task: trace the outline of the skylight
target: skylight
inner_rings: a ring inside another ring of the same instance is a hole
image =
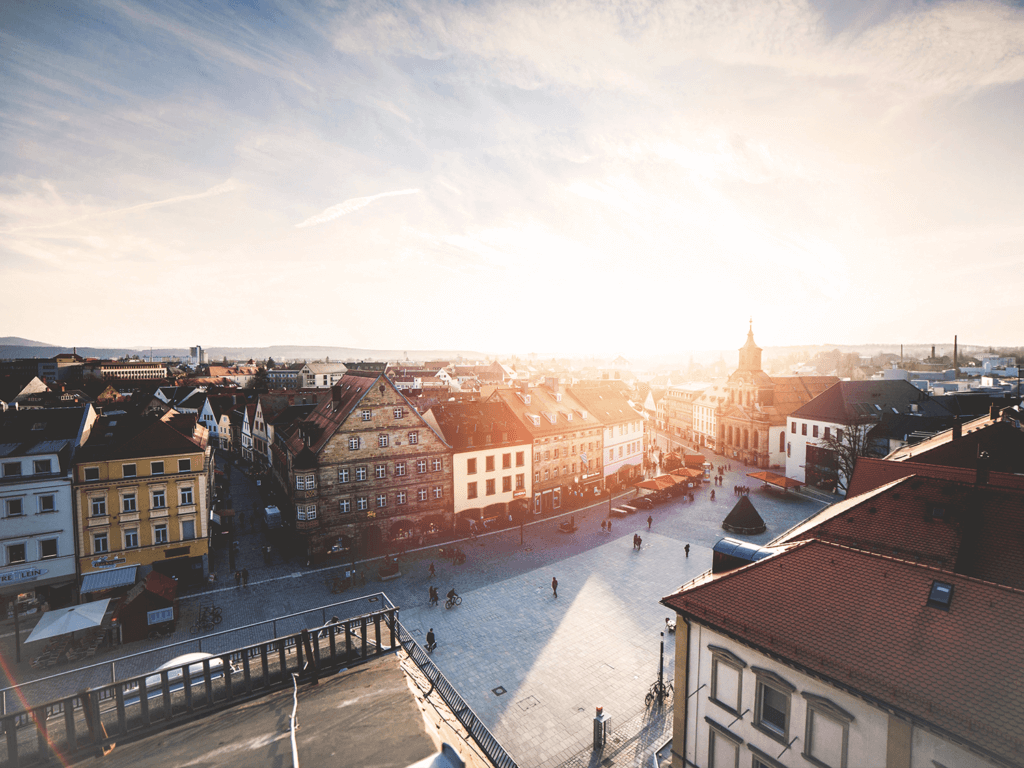
[[[948,583],[933,580],[927,603],[929,606],[948,611],[950,606],[953,590],[953,585]]]

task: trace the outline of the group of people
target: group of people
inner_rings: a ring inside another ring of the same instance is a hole
[[[248,586],[249,574],[247,569],[243,568],[240,572],[236,570],[234,576],[235,576],[236,586]]]
[[[612,523],[611,519],[606,521],[602,521],[601,526],[602,532],[606,532],[610,533],[612,528]]]
[[[439,594],[437,588],[431,585],[429,588],[429,596],[428,605],[435,606],[439,603]],[[450,600],[457,596],[456,590],[452,587],[446,596]]]
[[[741,496],[745,496],[749,495],[751,488],[747,486],[738,486],[734,486],[734,495]]]
[[[642,545],[642,539],[638,534],[634,534],[633,539],[633,546],[634,550],[640,550]]]

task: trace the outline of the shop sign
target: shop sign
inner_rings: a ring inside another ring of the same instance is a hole
[[[147,612],[147,625],[150,626],[161,623],[168,622],[173,620],[173,607],[164,608]]]
[[[92,567],[97,568],[104,568],[113,567],[119,564],[126,562],[126,558],[117,558],[111,557],[109,558],[103,558],[92,561]]]
[[[220,515],[215,512],[211,511],[210,516],[211,521],[217,525],[221,525],[221,519]]]
[[[41,568],[26,568],[0,574],[0,584],[6,584],[33,580],[47,573],[49,569]]]
[[[513,498],[518,499],[525,498],[527,494],[525,489],[518,489],[513,492]]]

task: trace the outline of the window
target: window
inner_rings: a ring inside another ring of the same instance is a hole
[[[122,467],[122,476],[125,478],[134,477],[137,475],[136,468],[136,464],[132,463],[133,464],[124,464]]]
[[[395,462],[395,476],[406,476],[407,465],[404,461],[402,462]]]
[[[486,479],[486,496],[495,495],[495,479]]]
[[[433,491],[433,499],[441,499],[443,496],[443,490],[442,486],[434,486]]]
[[[418,501],[423,502],[427,501],[428,497],[428,493],[426,488],[420,488],[417,493]]]
[[[791,433],[796,434],[797,430],[797,425],[795,421],[791,423]]]
[[[19,476],[22,474],[20,462],[3,463],[3,477],[12,477]]]
[[[356,498],[356,507],[357,511],[366,511],[368,508],[368,498],[364,496],[361,496]]]
[[[812,435],[815,439],[819,436],[819,426],[815,424],[812,428]]]
[[[502,455],[502,465],[503,469],[509,469],[512,465],[511,460],[512,458],[511,453],[506,453]]]
[[[618,448],[618,454],[619,458],[623,458],[623,446],[620,445]]]
[[[350,468],[340,468],[338,471],[338,483],[348,483],[350,480]]]
[[[365,466],[361,466],[355,468],[355,477],[356,481],[365,481],[367,478],[367,469]]]
[[[804,436],[808,435],[807,434],[807,424],[805,423],[801,425],[801,434]]]
[[[40,513],[50,513],[55,511],[55,496],[51,495],[43,495],[38,497],[38,505]]]
[[[129,513],[137,511],[136,500],[136,494],[133,492],[126,492],[121,495],[122,508],[122,512]]]
[[[358,436],[354,436],[349,438],[348,442],[349,450],[358,450],[360,446],[360,440]]]
[[[106,515],[106,498],[98,497],[90,499],[91,512],[91,516],[96,517]]]
[[[796,689],[783,679],[771,671],[752,667],[757,677],[755,695],[754,726],[763,732],[782,743],[788,743],[788,731],[791,693]]]
[[[614,459],[614,448],[609,448],[608,462],[609,461],[613,461]]]
[[[495,458],[493,455],[485,456],[485,471],[489,472],[494,471],[495,467]],[[557,449],[556,454],[557,456]]]
[[[195,539],[195,522],[192,520],[185,520],[181,522],[182,538],[183,541]]]
[[[138,529],[127,529],[124,533],[124,545],[126,549],[131,549],[139,547]]]
[[[560,455],[560,450],[556,447],[553,452],[553,457],[554,459],[558,459]]]
[[[846,768],[846,763],[849,729],[849,724],[854,720],[853,716],[827,699],[805,692],[803,696],[807,702],[807,716],[803,756],[810,762],[823,768]]]
[[[712,726],[709,730],[709,747],[708,762],[709,768],[738,768],[740,748],[742,740],[723,727],[706,718],[707,722]]]
[[[108,534],[105,532],[93,533],[93,553],[97,554],[100,553],[105,553],[109,550],[108,543]]]
[[[404,417],[404,407],[395,407],[393,410],[393,415],[394,419],[400,419]]]
[[[503,492],[511,492],[512,488],[512,476],[504,476],[502,479],[502,486]]]
[[[785,450],[786,444],[785,433],[780,431],[779,436],[779,451],[781,452]]]
[[[525,464],[525,456],[524,451],[517,451],[516,454],[516,467],[523,467]]]
[[[164,489],[157,489],[152,491],[152,508],[166,508],[166,498]]]
[[[26,547],[24,543],[19,543],[17,544],[11,544],[7,546],[7,560],[8,564],[17,564],[26,562]]]
[[[477,458],[471,458],[467,460],[467,474],[476,474],[477,470]]]
[[[434,458],[432,461],[432,471],[438,472],[442,471],[442,458]]]
[[[361,412],[361,417],[362,421],[370,421],[372,416],[371,410],[367,409],[363,409]]]
[[[382,479],[386,478],[386,464],[377,464],[375,467],[375,477],[378,479]]]
[[[475,499],[478,495],[476,482],[471,482],[467,484],[467,498],[471,499]]]
[[[84,469],[84,478],[86,481],[99,480],[100,478],[99,467],[88,467]]]
[[[193,495],[193,487],[184,487],[180,489],[180,494],[179,505],[190,505],[194,504]]]
[[[382,493],[376,495],[376,504],[377,508],[382,508],[386,507],[387,499],[387,495]]]
[[[151,463],[151,475],[160,475],[164,474],[164,461],[155,461]]]
[[[524,474],[520,473],[515,476],[515,486],[517,490],[524,488],[525,478]]]
[[[824,439],[828,440],[830,437],[831,428],[827,426],[825,427],[824,428]]]
[[[840,442],[843,440],[843,433],[842,429],[837,428],[836,431],[836,437],[835,439]]]
[[[348,499],[343,499],[339,501],[339,509],[340,513],[345,514],[351,512],[351,501]]]
[[[418,432],[413,431],[408,433],[408,441],[410,445],[418,444]]]
[[[385,433],[378,435],[378,444],[380,448],[385,448],[389,446],[389,435]]]
[[[33,468],[34,474],[47,474],[51,473],[51,459],[45,459],[43,460],[33,460]]]
[[[306,474],[302,475],[296,475],[296,490],[311,490],[315,488],[315,475],[311,474]]]
[[[417,460],[416,467],[417,465],[417,470],[418,474],[426,473],[427,469],[427,462],[424,458],[424,460]]]
[[[168,533],[168,528],[167,524],[159,524],[154,527],[154,544],[165,544],[169,542]]]
[[[534,476],[534,482],[535,484],[540,482],[540,473],[539,471],[535,471]]]
[[[48,559],[58,557],[58,539],[46,539],[40,541],[40,553],[41,559]]]
[[[187,472],[191,472],[191,459],[187,458],[183,459],[178,459],[178,473]]]
[[[407,493],[404,491],[400,491],[396,493],[396,501],[398,505],[405,505],[407,502]]]
[[[713,646],[709,646],[712,656],[712,667],[710,700],[727,710],[732,714],[737,715],[741,712],[740,704],[742,697],[742,671],[748,665],[728,649]]]

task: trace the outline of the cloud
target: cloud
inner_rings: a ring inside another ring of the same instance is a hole
[[[238,184],[233,180],[229,180],[200,193],[179,196],[158,201],[154,201],[114,210],[91,213],[68,220],[44,224],[28,225],[7,230],[2,233],[9,234],[20,231],[45,229],[66,226],[101,217],[109,217],[124,214],[144,211],[159,207],[206,198],[227,193],[238,189]]]
[[[303,228],[325,223],[356,211],[379,199],[394,196],[414,194],[418,193],[420,189],[406,189],[388,192],[360,198],[352,198],[325,210],[321,213],[295,225],[296,228]]]

